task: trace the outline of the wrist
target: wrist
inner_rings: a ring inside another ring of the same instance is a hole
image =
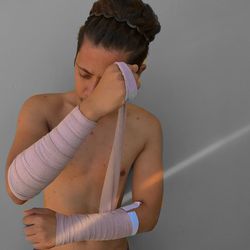
[[[89,100],[86,100],[80,104],[79,107],[80,112],[88,119],[92,121],[96,122],[101,118],[96,114],[98,113],[94,111],[94,109],[93,105],[90,104]]]

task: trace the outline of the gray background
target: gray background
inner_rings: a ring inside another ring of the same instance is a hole
[[[164,1],[152,0],[148,2],[158,15],[162,26],[162,31],[151,45],[147,68],[142,77],[143,85],[134,103],[152,112],[160,119],[164,132],[164,151],[165,183],[164,203],[157,226],[153,231],[129,238],[132,249],[166,249],[170,250],[219,249],[250,249],[249,233],[250,227],[249,163],[250,131],[250,31],[250,0],[170,0]],[[77,32],[87,17],[93,1],[62,1],[0,0],[0,111],[1,117],[0,130],[1,148],[0,152],[1,166],[0,238],[1,250],[23,250],[32,249],[30,243],[25,241],[22,229],[22,211],[33,206],[42,207],[42,193],[22,206],[15,205],[6,194],[4,181],[5,161],[14,136],[18,112],[25,99],[37,93],[62,92],[70,90],[74,87],[73,70],[73,63],[76,47]],[[130,177],[124,202],[130,199]]]

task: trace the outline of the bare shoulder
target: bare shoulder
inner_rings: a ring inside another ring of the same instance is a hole
[[[57,110],[64,106],[64,97],[63,93],[42,93],[40,94],[36,94],[30,97],[29,99],[31,99],[34,103],[34,104],[39,106],[40,108],[44,110],[45,113],[49,112],[53,110]],[[40,106],[41,105],[43,106]]]
[[[39,93],[41,94],[36,94],[31,96],[25,101],[26,105],[30,104],[32,106],[32,110],[43,116],[47,121],[57,114],[61,113],[65,105],[65,102],[64,93]]]
[[[152,140],[153,137],[158,138],[158,140],[162,140],[163,134],[161,123],[159,119],[156,115],[149,111],[141,107],[134,104],[129,104],[128,111],[128,116],[129,116],[131,121],[133,121],[129,123],[132,124],[134,131],[136,131],[136,135],[138,135],[143,137],[145,142]]]
[[[143,129],[142,128],[147,130],[152,128],[153,125],[153,127],[157,127],[161,126],[161,124],[159,118],[154,114],[148,110],[137,105],[129,103],[129,112],[128,114],[131,118],[136,120],[141,129]]]

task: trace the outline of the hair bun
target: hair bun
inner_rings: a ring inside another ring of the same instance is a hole
[[[126,22],[131,28],[135,28],[138,32],[142,34],[149,43],[154,40],[156,34],[160,32],[161,28],[158,18],[149,4],[144,3],[140,0],[99,0],[94,3],[92,8],[90,11],[90,16],[103,16],[107,18],[113,17],[119,22]]]

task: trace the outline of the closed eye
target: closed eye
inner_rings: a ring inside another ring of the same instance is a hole
[[[90,75],[81,75],[80,73],[81,78],[88,79],[92,78],[91,77]]]

